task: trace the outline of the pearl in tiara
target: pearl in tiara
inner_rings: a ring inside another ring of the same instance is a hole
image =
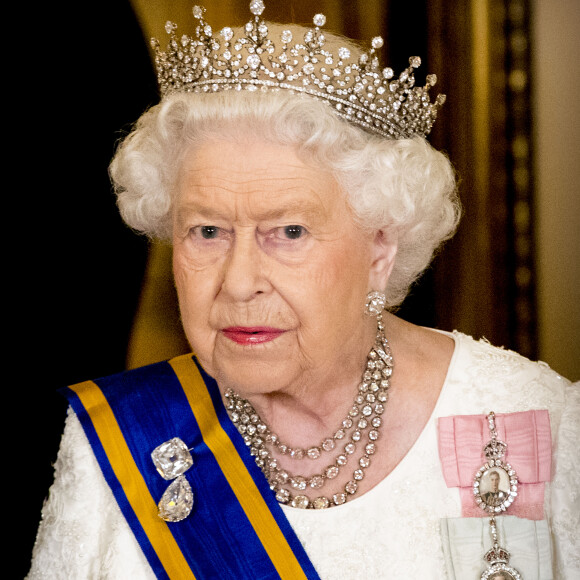
[[[333,38],[328,42],[320,28],[326,24],[326,16],[317,13],[313,19],[314,27],[300,32],[264,21],[261,16],[265,8],[263,0],[252,0],[249,8],[254,17],[242,28],[225,27],[216,35],[204,18],[205,8],[194,5],[193,14],[198,23],[194,36],[183,35],[179,39],[176,33],[177,25],[168,21],[165,28],[170,37],[168,49],[161,51],[159,40],[152,39],[152,45],[156,53],[156,65],[161,93],[165,95],[177,91],[204,93],[215,93],[228,90],[269,91],[285,90],[310,96],[328,103],[339,116],[369,132],[388,138],[403,139],[418,136],[424,137],[430,133],[439,108],[445,102],[445,95],[438,95],[432,103],[428,91],[436,82],[436,75],[427,75],[425,87],[415,86],[414,70],[421,65],[420,57],[411,57],[407,68],[396,79],[392,68],[381,68],[376,50],[382,47],[383,39],[378,36],[372,39],[370,50],[352,56],[352,50]]]

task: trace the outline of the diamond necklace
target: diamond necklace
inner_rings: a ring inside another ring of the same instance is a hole
[[[321,509],[343,504],[358,491],[358,486],[371,462],[371,457],[376,451],[376,444],[383,422],[381,417],[387,401],[393,367],[393,360],[389,345],[384,333],[384,326],[381,313],[377,317],[377,332],[374,344],[367,357],[366,367],[351,409],[333,436],[325,438],[319,445],[307,448],[291,447],[281,442],[278,436],[272,432],[249,402],[230,389],[225,392],[227,412],[249,448],[251,454],[267,479],[279,502],[301,508]],[[297,460],[308,458],[314,460],[319,458],[325,453],[330,453],[341,444],[342,440],[348,441],[322,473],[311,476],[294,475],[279,467],[277,459],[272,456],[269,446]],[[320,489],[329,481],[335,479],[363,441],[365,434],[367,439],[351,478],[343,488],[330,496],[320,496],[311,500],[303,493],[307,488]]]

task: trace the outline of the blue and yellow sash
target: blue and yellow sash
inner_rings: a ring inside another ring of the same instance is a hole
[[[158,578],[187,579],[318,579],[317,574],[238,432],[228,418],[215,381],[204,372],[190,354],[169,361],[66,388],[64,393],[81,422],[105,477],[127,521]],[[152,449],[174,437],[179,437],[193,449],[194,465],[185,475],[193,489],[195,501],[192,513],[182,522],[168,523],[157,517],[157,504],[168,484],[156,471],[150,456]]]

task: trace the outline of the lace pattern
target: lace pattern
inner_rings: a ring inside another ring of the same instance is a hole
[[[102,475],[80,423],[70,410],[65,425],[63,438],[55,466],[55,480],[42,511],[42,517],[33,553],[32,567],[27,578],[31,580],[44,579],[56,580],[90,578],[108,580],[123,578],[137,578],[145,580],[155,578]]]
[[[556,567],[556,578],[580,578],[580,473],[579,469],[580,461],[579,443],[580,439],[580,383],[576,383],[568,389],[558,435],[558,448],[554,455],[554,477],[550,487],[551,500],[550,508]]]

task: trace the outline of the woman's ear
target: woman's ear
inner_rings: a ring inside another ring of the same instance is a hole
[[[393,268],[398,247],[398,240],[396,235],[392,234],[387,234],[384,230],[379,230],[375,235],[372,245],[372,258],[371,267],[369,275],[369,290],[382,290],[386,288],[389,277]]]

